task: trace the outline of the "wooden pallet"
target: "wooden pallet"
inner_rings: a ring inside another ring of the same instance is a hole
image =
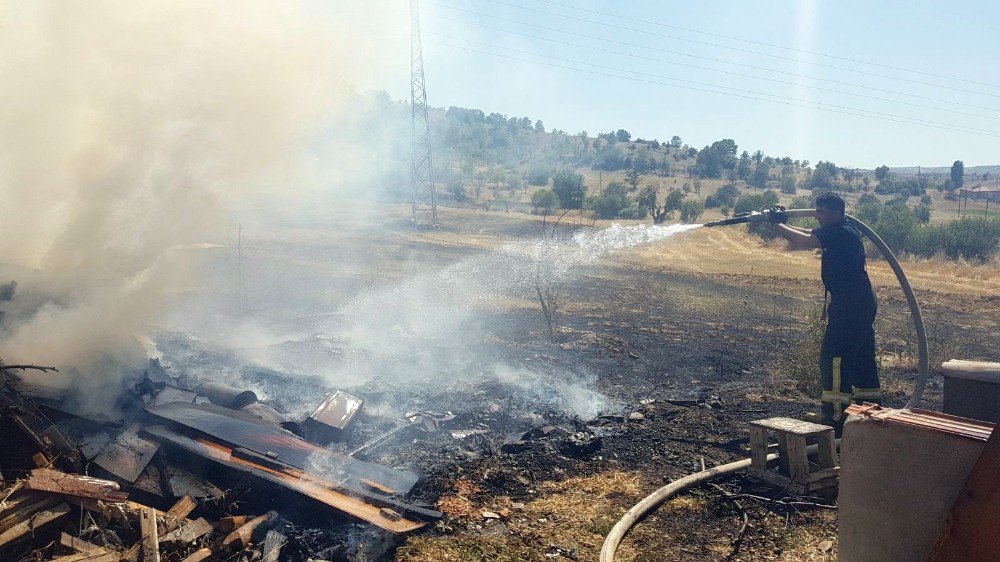
[[[782,417],[776,417],[750,422],[751,476],[770,483],[796,494],[808,494],[836,486],[839,468],[833,427]],[[815,441],[818,447],[818,468],[811,469],[806,450],[808,440]],[[777,462],[770,463],[776,467],[770,468],[767,458],[770,451],[769,437],[772,433],[776,435],[778,455]]]

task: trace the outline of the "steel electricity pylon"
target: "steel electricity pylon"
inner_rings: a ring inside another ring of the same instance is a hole
[[[428,112],[422,52],[418,5],[416,0],[410,0],[411,42],[411,85],[412,156],[411,173],[412,205],[413,219],[416,224],[426,226],[433,226],[437,224],[435,191],[433,181]]]

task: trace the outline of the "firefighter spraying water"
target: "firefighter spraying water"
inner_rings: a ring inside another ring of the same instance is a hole
[[[908,283],[896,259],[875,232],[856,219],[845,214],[845,203],[838,195],[827,193],[817,198],[815,209],[787,210],[781,207],[740,214],[728,219],[707,223],[708,227],[754,222],[768,222],[776,226],[778,234],[787,240],[791,250],[823,249],[821,275],[829,302],[825,310],[827,324],[819,359],[819,371],[823,389],[821,414],[808,414],[805,418],[833,426],[839,434],[844,420],[843,410],[852,403],[881,402],[881,391],[875,358],[875,339],[873,325],[877,309],[876,301],[865,267],[866,258],[861,239],[862,232],[874,242],[895,272],[909,303],[917,332],[920,358],[917,384],[908,406],[918,406],[927,376],[926,341],[919,309]],[[819,228],[811,229],[788,225],[788,219],[811,216],[819,222]]]

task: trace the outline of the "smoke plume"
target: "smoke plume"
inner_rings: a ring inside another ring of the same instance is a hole
[[[74,368],[70,376],[87,394],[107,396],[98,389],[116,381],[107,362],[127,364],[141,352],[129,344],[167,309],[173,296],[198,285],[198,261],[213,243],[230,243],[236,222],[257,214],[295,214],[338,189],[332,171],[357,174],[373,166],[349,139],[330,140],[330,128],[348,115],[356,90],[387,69],[378,54],[387,32],[406,37],[405,11],[385,3],[367,3],[361,12],[309,2],[10,2],[0,5],[0,157],[0,201],[5,229],[0,241],[0,272],[19,280],[19,293],[6,309],[0,355],[7,362],[32,362]],[[372,34],[371,22],[378,22],[383,35]]]

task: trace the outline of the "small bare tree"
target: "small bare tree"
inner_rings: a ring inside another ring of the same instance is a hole
[[[554,285],[554,277],[552,253],[556,235],[556,230],[561,220],[569,212],[567,208],[550,227],[546,222],[547,217],[543,217],[541,228],[541,238],[536,266],[535,289],[546,324],[550,342],[556,343],[555,329],[556,325],[556,316],[558,308],[558,301]]]

